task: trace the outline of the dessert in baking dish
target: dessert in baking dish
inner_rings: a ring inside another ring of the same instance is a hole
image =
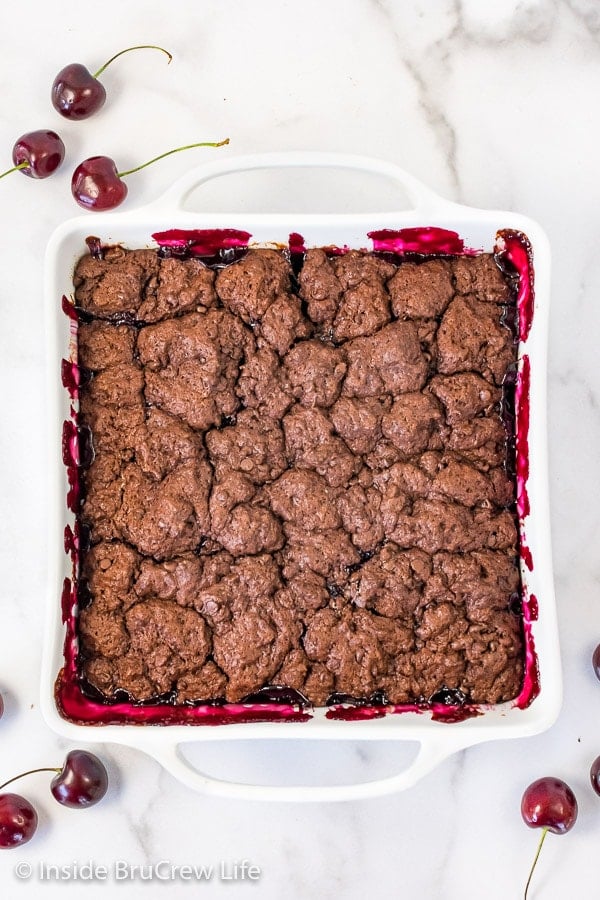
[[[402,259],[381,253],[308,250],[294,272],[284,251],[253,249],[228,264],[173,257],[161,252],[110,247],[81,259],[75,271],[75,302],[79,311],[80,427],[91,436],[78,521],[87,533],[79,580],[80,667],[86,689],[109,700],[239,701],[274,685],[292,689],[317,706],[342,697],[398,704],[440,697],[445,702],[495,703],[514,698],[522,687],[523,659],[510,393],[516,363],[515,304],[511,283],[491,255]]]

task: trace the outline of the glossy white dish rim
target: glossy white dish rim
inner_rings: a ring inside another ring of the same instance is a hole
[[[392,163],[356,156],[302,152],[226,158],[194,169],[173,185],[156,203],[130,212],[79,216],[60,225],[51,238],[46,253],[44,302],[47,343],[48,416],[47,423],[50,546],[46,632],[42,661],[41,706],[46,721],[59,734],[76,741],[110,741],[136,747],[153,756],[184,783],[205,793],[265,800],[344,800],[375,796],[408,787],[452,753],[480,742],[535,734],[548,728],[559,714],[562,691],[549,524],[546,423],[546,356],[549,302],[550,260],[548,241],[541,227],[529,218],[511,212],[482,210],[448,202]],[[69,400],[60,378],[60,360],[68,355],[69,321],[60,308],[61,295],[71,295],[73,266],[84,250],[87,235],[95,234],[104,242],[118,242],[131,247],[155,246],[150,234],[172,228],[191,229],[232,228],[251,232],[251,243],[287,243],[290,233],[301,232],[308,246],[333,244],[368,248],[367,231],[432,226],[456,230],[467,246],[492,251],[497,229],[512,229],[526,233],[533,250],[535,281],[534,319],[527,340],[519,345],[519,359],[527,353],[531,364],[529,442],[530,473],[527,485],[531,511],[523,526],[534,563],[533,572],[522,565],[523,584],[539,601],[539,617],[532,625],[542,690],[526,710],[509,703],[483,709],[483,715],[457,723],[435,722],[428,713],[403,712],[365,721],[326,720],[324,709],[315,709],[307,722],[250,722],[222,725],[79,725],[61,718],[54,701],[54,685],[63,661],[64,627],[61,620],[60,598],[64,577],[71,577],[71,563],[63,548],[64,526],[75,518],[66,506],[67,481],[61,453],[62,422],[69,417]],[[217,779],[191,768],[178,752],[178,745],[192,741],[254,739],[388,740],[419,741],[421,749],[409,767],[397,775],[360,784],[311,787],[243,785]],[[345,168],[382,175],[404,188],[414,208],[397,212],[334,215],[302,213],[204,214],[181,209],[186,197],[198,184],[231,172],[285,167]]]

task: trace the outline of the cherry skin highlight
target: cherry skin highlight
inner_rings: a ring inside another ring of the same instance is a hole
[[[83,750],[73,750],[68,753],[62,769],[53,779],[51,783],[51,791],[56,800],[62,805],[80,809],[95,805],[105,796],[108,788],[108,776],[104,765],[95,755]]]
[[[0,794],[0,849],[12,849],[27,843],[33,836],[36,830],[38,822],[38,816],[33,806],[22,796],[12,793]]]
[[[65,146],[58,134],[49,130],[37,130],[23,135],[15,142],[12,153],[13,167],[0,175],[0,178],[16,170],[29,177],[40,179],[50,176],[61,164],[65,155]]]
[[[167,55],[169,63],[172,58],[171,54],[162,48],[152,45],[142,45],[124,49],[110,58],[94,75],[84,65],[77,63],[69,64],[60,71],[54,80],[51,91],[51,100],[55,109],[64,117],[73,120],[81,120],[89,117],[101,109],[106,100],[106,91],[98,77],[112,62],[120,56],[132,50],[145,49],[156,49]]]

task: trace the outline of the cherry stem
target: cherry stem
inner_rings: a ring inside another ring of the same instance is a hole
[[[62,770],[62,768],[38,768],[20,774],[12,778],[4,783],[0,785],[0,790],[4,789],[5,787],[18,780],[26,776],[42,772],[49,772],[60,773]]]
[[[0,179],[11,173],[15,171],[21,170],[29,167],[30,164],[26,161],[23,162],[13,167],[1,174],[0,175]]]
[[[538,844],[537,851],[534,858],[533,863],[530,870],[528,879],[525,887],[524,896],[524,900],[527,900],[528,891],[532,877],[534,871],[542,848],[545,839],[548,832],[548,827],[543,828],[540,840]]]
[[[97,72],[93,74],[93,77],[97,79],[113,61],[124,54],[133,50],[146,49],[153,49],[158,50],[165,54],[168,58],[168,63],[169,65],[173,58],[172,54],[163,48],[155,45],[139,45],[130,47],[120,51],[109,59]]]
[[[166,152],[132,169],[117,173],[117,177],[121,178],[141,170],[159,160],[181,151],[199,147],[220,147],[229,144],[229,138],[219,142],[206,142],[196,143],[180,147]]]

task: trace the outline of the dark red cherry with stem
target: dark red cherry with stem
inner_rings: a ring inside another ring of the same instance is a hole
[[[167,56],[169,64],[173,57],[166,49],[153,45],[139,45],[122,50],[109,59],[100,69],[93,74],[82,64],[74,63],[63,68],[56,77],[52,86],[51,97],[53,106],[60,114],[69,119],[78,120],[87,118],[95,113],[104,105],[106,98],[106,90],[98,78],[113,61],[124,54],[133,50],[146,49],[152,49],[159,50]]]
[[[123,202],[128,192],[127,186],[117,171],[116,164],[111,158],[104,156],[96,156],[84,160],[74,171],[71,182],[71,188],[73,196],[78,204],[86,209],[100,211],[115,208]]]
[[[12,849],[27,843],[35,833],[38,822],[38,816],[33,806],[22,796],[12,793],[0,794],[0,849]]]
[[[19,171],[32,178],[41,179],[50,176],[62,163],[65,153],[65,146],[59,135],[52,131],[46,130],[37,130],[23,135],[15,142],[12,153],[13,167],[0,174],[0,178],[15,171]]]
[[[76,808],[86,808],[99,802],[106,794],[108,787],[108,778],[106,770],[102,762],[93,754],[83,750],[73,750],[68,753],[62,769],[51,782],[51,791],[56,800],[64,806]]]
[[[86,159],[76,168],[72,176],[71,187],[73,196],[77,203],[85,209],[96,211],[103,211],[115,208],[122,203],[127,195],[127,185],[121,180],[126,176],[139,171],[157,161],[180,151],[198,147],[219,147],[229,143],[229,138],[219,142],[205,142],[188,145],[171,150],[156,157],[141,165],[126,171],[118,172],[116,164],[111,158],[104,156],[97,156]]]
[[[56,767],[50,767],[38,768],[21,773],[0,785],[0,790],[20,779],[29,775],[44,772],[51,772],[56,774],[51,783],[51,791],[56,800],[63,805],[76,808],[85,808],[99,802],[104,796],[108,787],[108,778],[106,770],[100,759],[90,752],[82,750],[73,750],[68,753],[62,768]]]
[[[573,827],[577,819],[578,807],[574,793],[564,781],[555,777],[548,776],[539,779],[528,786],[523,795],[521,803],[521,813],[524,821],[530,828],[542,828],[542,833],[526,885],[523,899],[526,900],[529,886],[541,849],[548,831],[558,834],[565,834]]]

